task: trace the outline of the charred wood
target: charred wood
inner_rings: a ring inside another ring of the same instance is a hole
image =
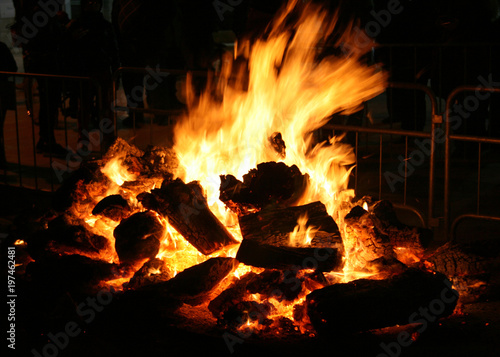
[[[142,194],[138,196],[138,200],[147,208],[154,210],[168,218],[169,223],[188,241],[203,254],[207,255],[219,250],[229,245],[238,243],[225,227],[215,216],[209,208],[205,198],[202,193],[202,189],[198,182],[193,182],[186,184],[179,179],[174,181],[165,180],[160,189],[155,189],[149,194]]]
[[[497,240],[479,240],[469,243],[448,243],[440,247],[434,252],[424,259],[421,263],[423,267],[442,273],[449,277],[455,288],[461,293],[461,302],[472,302],[487,298],[499,297],[500,277],[500,242]]]
[[[239,248],[236,259],[245,264],[257,267],[272,269],[292,270],[309,269],[314,269],[320,271],[332,271],[340,269],[342,265],[342,252],[337,248],[299,248],[293,247],[277,246],[266,244],[261,244],[254,240],[244,239]]]
[[[346,334],[365,331],[373,329],[419,322],[427,318],[426,323],[430,323],[453,313],[458,300],[458,293],[452,289],[450,281],[442,274],[425,272],[419,269],[410,269],[403,273],[385,280],[374,280],[362,279],[343,284],[336,284],[314,291],[307,296],[306,301],[307,314],[313,326],[319,333],[336,334]],[[430,310],[432,315],[428,315]]]
[[[95,258],[99,257],[100,253],[111,248],[111,244],[108,239],[102,236],[94,234],[88,230],[84,221],[78,218],[65,214],[61,214],[48,222],[47,229],[40,230],[26,240],[28,244],[28,251],[32,258],[38,259],[50,252],[62,254],[80,254]]]
[[[160,245],[160,241],[164,234],[165,229],[156,216],[156,214],[150,211],[136,213],[128,218],[121,221],[119,225],[114,230],[113,234],[115,238],[115,248],[121,263],[132,264],[144,259],[155,257],[159,250]]]
[[[158,283],[166,281],[174,277],[174,272],[169,269],[165,262],[156,258],[154,258],[147,261],[134,275],[126,285],[126,289],[136,289],[141,287]]]
[[[327,214],[326,207],[320,202],[314,202],[303,206],[280,208],[270,208],[254,213],[239,217],[239,225],[244,239],[253,240],[263,244],[268,244],[276,246],[289,246],[289,236],[297,225],[299,217],[307,216],[306,227],[314,227],[317,231],[312,238],[311,247],[316,248],[317,247],[342,248],[342,239],[337,225],[331,216]]]
[[[110,195],[99,201],[92,211],[92,215],[101,215],[111,219],[115,221],[120,221],[125,218],[129,216],[131,212],[131,208],[126,200],[120,195],[116,194],[117,195]]]
[[[153,291],[158,294],[167,298],[178,300],[191,305],[198,305],[206,301],[212,292],[224,278],[234,270],[237,264],[234,258],[228,258],[219,257],[212,258],[202,263],[186,269],[178,274],[173,278],[167,281],[147,286],[140,290],[147,291]]]
[[[406,261],[408,252],[410,257],[414,255],[418,258],[422,257],[427,246],[430,241],[431,232],[427,229],[416,227],[410,227],[400,222],[397,217],[392,205],[389,201],[383,200],[372,204],[368,211],[359,206],[355,206],[345,217],[347,236],[355,238],[354,249],[360,261],[368,262],[381,258],[387,258],[396,257],[406,263],[410,263],[410,261]]]
[[[26,270],[26,274],[33,283],[45,290],[54,289],[58,291],[77,292],[87,293],[95,288],[100,282],[112,279],[121,274],[117,265],[98,260],[94,260],[77,254],[60,256],[56,254],[51,255],[47,255],[37,261],[29,263]]]
[[[259,164],[256,169],[250,170],[247,174],[243,176],[243,183],[230,175],[221,176],[220,194],[220,198],[228,207],[239,215],[243,215],[256,209],[261,209],[267,206],[281,206],[285,207],[293,205],[302,195],[306,186],[308,180],[308,176],[301,173],[297,166],[294,165],[290,167],[283,163],[269,162]]]

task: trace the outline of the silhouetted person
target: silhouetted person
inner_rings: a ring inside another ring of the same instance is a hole
[[[1,75],[0,78],[0,168],[2,169],[6,167],[5,143],[4,138],[4,124],[7,110],[14,109],[15,111],[15,87],[8,81],[8,77]],[[0,71],[9,72],[16,72],[18,68],[14,58],[10,50],[4,42],[0,42]]]
[[[118,48],[115,34],[111,23],[105,20],[101,12],[102,6],[102,0],[81,0],[81,15],[75,20],[70,22],[68,26],[69,40],[70,65],[75,75],[89,77],[99,84],[99,90],[93,86],[84,85],[82,89],[79,119],[79,134],[78,145],[80,146],[88,140],[84,133],[90,129],[90,120],[94,118],[94,128],[100,127],[98,119],[107,118],[112,118],[112,74],[119,66]],[[113,135],[109,133],[104,136],[104,147],[108,146],[113,139]]]
[[[25,72],[29,73],[50,74],[48,75],[60,74],[60,58],[59,53],[64,29],[56,17],[47,16],[47,20],[45,25],[36,27],[36,31],[31,32],[30,36],[26,36],[22,37],[23,60]],[[41,76],[37,78],[40,105],[39,114],[39,139],[36,146],[37,152],[44,153],[59,157],[65,157],[68,153],[62,146],[56,143],[54,132],[58,119],[59,107],[61,100],[61,88],[59,79]],[[23,36],[23,23],[28,23],[20,21],[25,17],[32,24],[39,23],[38,15],[47,12],[40,7],[40,3],[25,1],[22,8],[23,14],[16,14],[18,35]],[[60,7],[56,2],[52,5]]]

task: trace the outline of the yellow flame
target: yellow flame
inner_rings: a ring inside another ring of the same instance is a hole
[[[136,175],[128,172],[126,168],[123,165],[123,161],[124,157],[118,155],[117,157],[110,159],[101,170],[103,174],[104,174],[113,182],[117,185],[121,186],[127,181],[132,181],[136,179]]]
[[[294,230],[290,233],[289,238],[289,245],[294,246],[305,247],[310,246],[313,238],[318,229],[312,226],[307,226],[308,217],[307,214],[299,216],[297,222],[297,226],[295,226]]]
[[[174,128],[174,148],[182,162],[177,175],[187,181],[198,180],[206,190],[209,205],[218,201],[220,180],[219,175],[230,174],[240,178],[259,163],[269,161],[283,161],[288,165],[297,165],[303,174],[308,174],[311,179],[305,195],[300,204],[320,199],[326,205],[330,214],[334,215],[338,209],[339,201],[344,200],[351,167],[354,162],[353,149],[334,136],[328,142],[315,143],[312,132],[326,124],[332,114],[340,112],[349,113],[358,110],[364,101],[382,92],[385,87],[386,76],[373,67],[363,64],[360,58],[361,54],[349,53],[339,56],[329,56],[317,61],[318,46],[333,30],[336,20],[325,11],[309,3],[304,8],[296,24],[288,28],[285,20],[298,5],[298,1],[294,0],[289,2],[285,12],[275,20],[269,36],[252,44],[248,52],[248,88],[243,88],[241,84],[247,80],[244,73],[235,73],[228,68],[222,69],[218,87],[223,100],[216,100],[207,93],[193,103],[188,114]],[[280,132],[286,145],[286,158],[279,158],[268,139],[276,132]],[[238,48],[247,50],[248,46],[240,43]],[[231,65],[229,59],[223,63]]]

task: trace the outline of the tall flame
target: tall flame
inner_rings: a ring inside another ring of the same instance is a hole
[[[312,132],[326,124],[333,113],[351,113],[359,109],[364,101],[384,91],[386,75],[362,63],[361,54],[346,50],[339,56],[331,55],[318,60],[320,46],[333,32],[339,14],[333,17],[321,8],[310,3],[304,4],[296,0],[291,0],[272,24],[267,38],[239,47],[248,50],[248,79],[244,73],[231,69],[231,61],[223,61],[228,67],[222,69],[218,86],[222,100],[216,100],[206,92],[190,108],[189,114],[179,122],[174,131],[175,148],[182,165],[177,175],[186,181],[198,180],[206,190],[209,204],[218,204],[219,175],[231,174],[239,178],[260,163],[268,161],[282,161],[288,165],[297,165],[301,172],[310,176],[309,186],[300,204],[320,199],[327,206],[328,212],[333,215],[337,212],[339,202],[347,187],[350,165],[354,163],[353,149],[334,137],[327,142],[315,143]],[[276,132],[280,132],[286,145],[286,158],[279,158],[269,139]],[[356,34],[352,31],[342,38],[342,44],[354,41]],[[288,25],[288,18],[299,12],[298,21]],[[344,50],[356,47],[343,45]],[[243,84],[248,80],[248,88]]]

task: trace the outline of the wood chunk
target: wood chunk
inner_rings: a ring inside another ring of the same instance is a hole
[[[413,253],[421,256],[424,250],[429,244],[432,238],[432,233],[430,230],[418,227],[411,227],[400,222],[390,201],[386,200],[382,200],[377,202],[376,202],[370,210],[372,214],[376,218],[374,222],[381,233],[386,234],[389,238],[393,247],[398,248],[405,248],[411,250]]]
[[[489,298],[498,298],[500,289],[500,242],[497,240],[477,240],[477,241],[466,243],[447,243],[440,247],[421,262],[422,266],[444,274],[448,276],[461,296],[461,302],[468,303],[483,300]]]
[[[115,221],[120,221],[125,218],[129,216],[131,212],[131,208],[126,200],[121,196],[121,195],[117,194],[108,196],[103,199],[96,205],[92,211],[92,215],[101,215],[111,219]]]
[[[174,272],[169,269],[165,262],[156,258],[154,258],[147,261],[139,270],[135,272],[134,276],[131,278],[126,287],[128,289],[136,289],[141,287],[166,281],[174,277]]]
[[[348,238],[355,239],[353,249],[356,257],[364,266],[363,262],[371,261],[383,257],[390,257],[394,255],[393,247],[389,237],[378,230],[374,221],[376,218],[360,206],[355,206],[348,215],[345,216],[346,231]]]
[[[319,333],[330,334],[348,334],[397,325],[404,325],[410,323],[420,323],[423,319],[427,323],[433,322],[440,318],[448,316],[453,313],[458,300],[458,293],[451,288],[451,283],[443,274],[425,272],[419,269],[410,269],[403,273],[385,280],[374,280],[362,279],[343,284],[336,284],[314,291],[307,296],[306,300],[307,314],[313,326]]]
[[[240,301],[235,304],[230,306],[223,314],[223,316],[220,320],[224,325],[234,329],[240,327],[248,322],[257,323],[262,326],[267,326],[271,324],[272,320],[268,318],[271,312],[275,310],[275,308],[271,303],[267,302],[260,303],[255,301]]]
[[[283,163],[269,162],[259,164],[256,169],[250,170],[247,174],[243,176],[243,182],[238,181],[232,175],[221,176],[220,199],[231,209],[239,215],[243,215],[256,209],[261,209],[270,205],[277,205],[285,207],[293,205],[302,195],[307,184],[308,179],[308,175],[302,175],[298,167],[294,165],[290,167]]]
[[[243,238],[245,239],[258,241],[259,243],[277,246],[289,246],[289,235],[297,225],[299,217],[303,216],[307,216],[306,227],[315,227],[319,231],[313,236],[311,247],[331,247],[342,248],[342,239],[337,225],[331,216],[327,214],[326,207],[319,201],[302,206],[281,208],[271,208],[254,213],[239,217],[239,223]]]
[[[146,175],[149,177],[164,177],[171,176],[175,172],[179,165],[179,162],[174,150],[170,148],[157,146],[148,146],[145,151],[141,158],[141,162],[146,169]]]
[[[243,276],[238,280],[234,282],[226,289],[219,294],[215,299],[211,300],[208,306],[209,310],[215,318],[220,319],[222,318],[224,313],[229,307],[233,306],[239,302],[244,300],[248,294],[247,287],[248,283],[252,281],[257,275],[257,274],[253,272],[249,272]]]
[[[331,271],[338,271],[342,266],[342,252],[337,248],[299,248],[293,247],[275,246],[267,244],[261,244],[254,240],[244,239],[239,248],[236,259],[245,264],[257,267],[288,270],[313,269],[324,272]]]
[[[27,265],[26,273],[33,283],[41,285],[45,290],[55,289],[69,291],[86,291],[93,288],[103,281],[115,278],[120,273],[117,265],[98,260],[94,260],[77,254],[69,255],[61,255],[54,254],[50,256],[48,254],[43,258],[31,263]]]
[[[235,258],[216,257],[199,264],[186,269],[178,274],[173,278],[165,282],[154,284],[151,288],[166,297],[181,300],[185,303],[192,305],[198,305],[204,302],[213,290],[229,274],[236,268],[237,264]],[[149,289],[149,286],[144,289]]]
[[[138,200],[146,207],[156,211],[168,218],[170,224],[188,241],[203,254],[208,255],[213,253],[229,245],[238,243],[221,222],[215,216],[209,208],[205,198],[202,193],[202,189],[198,182],[193,182],[186,184],[179,179],[173,181],[164,181],[161,188],[152,190],[150,194],[143,194],[138,196]]]
[[[79,254],[98,259],[101,252],[109,250],[112,246],[108,239],[102,236],[94,234],[87,229],[87,226],[83,220],[74,217],[67,214],[62,214],[48,222],[47,229],[41,230],[31,237],[27,238],[28,250],[32,258],[38,259],[51,252],[62,254]]]
[[[136,213],[128,218],[121,221],[119,225],[114,230],[113,234],[115,238],[115,248],[121,262],[127,264],[131,264],[144,259],[155,257],[159,250],[160,244],[160,240],[164,234],[165,228],[160,222],[154,213],[150,211]]]
[[[80,192],[81,188],[86,186],[93,182],[101,182],[103,187],[103,193],[107,188],[107,179],[100,171],[100,161],[84,161],[77,170],[76,170],[63,180],[61,186],[54,192],[52,206],[57,212],[62,212],[68,209],[76,202],[80,202],[81,195]]]
[[[253,294],[260,294],[265,297],[270,298],[272,297],[279,301],[288,301],[290,302],[296,299],[302,291],[304,279],[303,277],[298,277],[297,270],[287,270],[283,271],[279,270],[266,270],[253,278],[247,285],[247,291]]]

